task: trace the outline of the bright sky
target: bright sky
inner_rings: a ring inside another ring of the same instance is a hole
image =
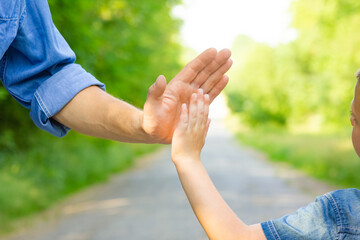
[[[215,47],[219,49],[224,47],[231,48],[233,42],[236,37],[241,34],[247,35],[258,41],[267,43],[271,45],[276,45],[296,38],[296,32],[288,27],[291,20],[288,10],[291,0],[183,0],[184,4],[173,9],[173,14],[184,20],[181,32],[181,36],[184,44],[195,49],[199,52],[209,47]]]

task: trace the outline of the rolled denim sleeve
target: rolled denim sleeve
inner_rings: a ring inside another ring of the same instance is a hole
[[[78,93],[82,90],[90,86],[95,85],[99,86],[105,90],[104,85],[100,83],[97,79],[87,72],[78,64],[68,64],[41,84],[36,90],[31,101],[30,115],[36,126],[56,136],[61,137],[65,135],[70,129],[51,118],[53,116],[57,113]]]
[[[65,135],[70,129],[51,118],[58,112],[72,99],[81,91],[87,87],[96,85],[105,90],[105,86],[89,73],[84,70],[81,66],[75,63],[76,58],[74,53],[53,23],[48,4],[46,0],[26,0],[19,2],[23,3],[23,11],[18,16],[18,22],[16,31],[16,35],[11,44],[1,59],[1,78],[4,86],[13,97],[24,106],[30,109],[30,115],[36,126],[56,136],[61,137]]]
[[[268,240],[275,240],[320,239],[360,239],[360,192],[356,189],[345,189],[335,191],[316,198],[316,201],[305,207],[301,208],[294,214],[285,216],[281,218],[262,223],[261,225],[265,235]]]

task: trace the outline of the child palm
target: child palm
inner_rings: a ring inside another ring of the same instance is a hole
[[[186,104],[182,104],[181,115],[179,121],[174,133],[172,141],[172,157],[173,161],[184,159],[196,159],[200,157],[201,150],[204,145],[207,132],[210,122],[208,118],[210,100],[208,94],[204,95],[201,89],[197,92],[199,93],[194,93],[191,97],[189,108],[187,108]]]

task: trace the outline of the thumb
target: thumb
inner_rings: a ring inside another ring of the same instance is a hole
[[[162,75],[160,75],[157,79],[154,84],[150,86],[148,93],[148,100],[153,99],[151,100],[156,100],[160,97],[161,97],[164,92],[166,88],[167,83],[166,82],[166,78]]]

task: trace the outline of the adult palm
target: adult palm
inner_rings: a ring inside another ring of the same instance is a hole
[[[188,104],[192,93],[197,91],[199,88],[203,89],[204,94],[209,94],[211,102],[224,88],[228,81],[228,77],[224,75],[232,65],[232,60],[230,59],[231,53],[227,48],[219,52],[212,48],[210,48],[198,56],[188,64],[167,84],[164,76],[159,76],[156,81],[149,89],[147,100],[144,106],[144,113],[142,126],[145,132],[161,143],[171,143],[172,136],[180,115],[182,102]]]

